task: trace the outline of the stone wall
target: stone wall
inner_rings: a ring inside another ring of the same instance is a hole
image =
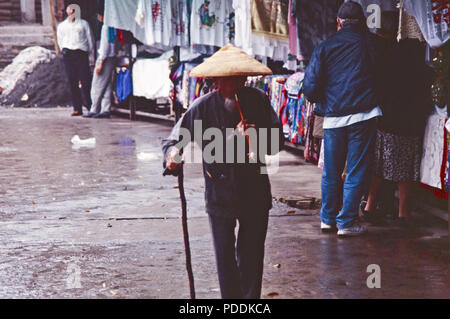
[[[0,24],[3,22],[20,22],[21,20],[21,11],[20,0],[0,0]]]

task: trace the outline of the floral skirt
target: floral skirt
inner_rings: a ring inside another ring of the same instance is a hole
[[[417,182],[420,178],[420,167],[422,155],[422,141],[419,137],[411,136],[402,136],[378,130],[376,138],[374,160],[375,175],[392,182]]]

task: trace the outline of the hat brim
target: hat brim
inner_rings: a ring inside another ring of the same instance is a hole
[[[226,77],[251,76],[264,75],[271,75],[272,71],[266,66],[250,56],[240,49],[230,44],[229,44],[218,51],[204,62],[193,69],[190,73],[190,77],[207,77],[211,78]]]

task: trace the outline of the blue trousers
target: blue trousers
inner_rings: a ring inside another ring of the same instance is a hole
[[[221,295],[223,299],[259,299],[261,295],[262,280],[263,274],[264,248],[268,224],[268,219],[269,213],[266,211],[258,215],[253,214],[250,216],[235,218],[209,215],[209,219],[213,238]],[[239,228],[237,240],[235,235],[236,221],[239,220]]]
[[[332,225],[337,225],[338,229],[344,229],[350,227],[355,221],[359,215],[359,204],[363,194],[367,193],[370,184],[372,152],[372,148],[376,133],[377,119],[372,119],[367,121],[357,123],[350,126],[340,128],[324,130],[324,169],[322,179],[322,200],[321,219],[325,224]],[[342,182],[342,175],[347,162],[346,177],[345,182]]]

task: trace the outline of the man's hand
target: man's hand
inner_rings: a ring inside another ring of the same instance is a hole
[[[103,61],[98,61],[96,65],[95,71],[97,75],[100,75],[102,71],[103,67]]]
[[[253,124],[247,124],[245,120],[239,123],[236,128],[239,133],[243,136],[246,136],[246,130],[250,128],[255,128],[257,127]]]
[[[174,148],[167,157],[166,160],[166,168],[170,171],[175,171],[179,169],[184,164],[183,160],[181,163],[177,161],[176,160],[177,156],[179,159],[179,150],[175,148]]]

